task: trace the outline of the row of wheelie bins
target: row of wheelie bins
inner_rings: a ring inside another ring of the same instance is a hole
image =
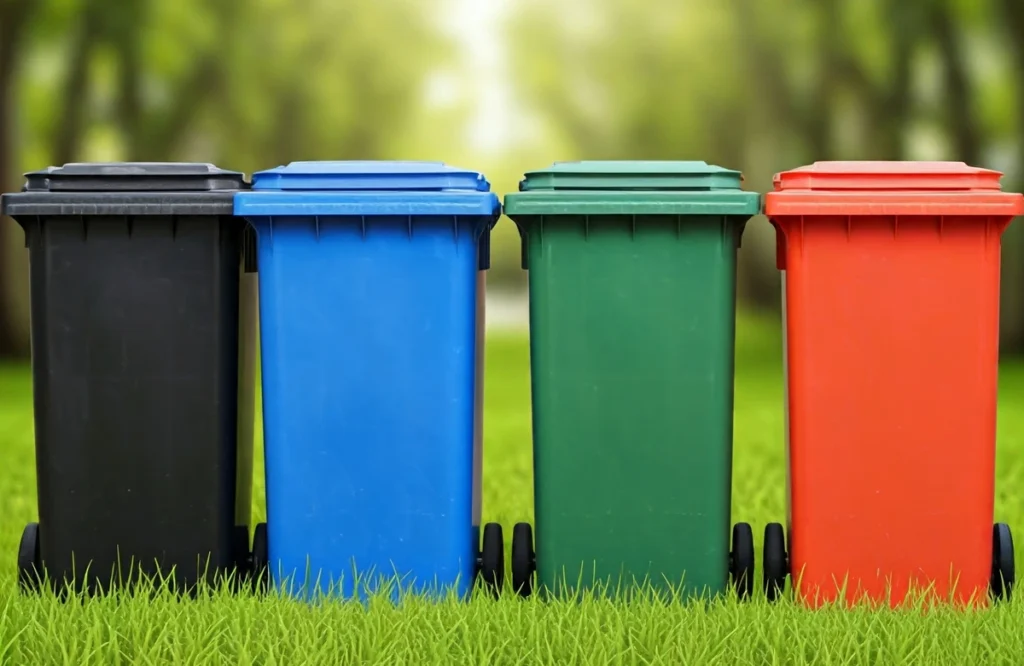
[[[1024,195],[1001,192],[1000,173],[952,162],[821,162],[780,174],[766,196],[742,190],[740,172],[696,162],[567,162],[529,173],[502,204],[482,174],[426,162],[295,162],[251,177],[203,164],[151,163],[70,164],[27,174],[23,191],[2,196],[2,211],[22,225],[30,257],[32,345],[39,522],[26,526],[18,551],[19,580],[26,588],[105,589],[171,571],[179,589],[222,577],[307,597],[327,593],[357,598],[383,590],[467,595],[476,583],[519,595],[642,589],[687,596],[755,593],[754,530],[731,519],[736,259],[745,224],[762,211],[776,230],[778,267],[783,275],[788,516],[763,530],[763,593],[776,600],[788,586],[808,606],[866,598],[897,605],[916,589],[965,603],[1009,596],[1015,577],[1011,531],[993,520],[1001,233],[1024,208]],[[517,225],[529,274],[535,522],[514,525],[509,555],[500,524],[481,525],[483,328],[490,232],[503,213]],[[251,525],[256,343],[261,357],[267,523]]]

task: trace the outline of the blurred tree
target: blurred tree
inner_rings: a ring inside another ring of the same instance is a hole
[[[963,44],[963,36],[958,28],[959,21],[951,0],[931,0],[929,8],[929,24],[939,52],[943,70],[944,107],[945,123],[952,138],[954,153],[959,160],[972,164],[980,164],[981,143],[980,130],[974,115],[973,85],[970,79]]]
[[[225,161],[249,171],[295,160],[396,158],[409,142],[407,131],[420,108],[421,84],[431,69],[451,60],[453,53],[429,22],[431,4],[415,0],[389,0],[372,3],[339,3],[328,0],[255,0],[249,11],[235,17],[234,38],[223,50],[231,76],[217,92],[202,130]]]
[[[726,3],[679,3],[672,0],[656,0],[638,5],[627,0],[599,0],[583,3],[572,0],[558,4],[523,2],[527,7],[514,23],[512,43],[522,47],[514,56],[522,75],[520,96],[542,111],[571,138],[577,151],[595,159],[683,159],[688,156],[736,164],[742,157],[745,129],[742,110],[736,103],[748,89],[737,48],[721,48],[738,40]]]
[[[624,0],[558,3],[524,2],[513,32],[522,93],[573,146],[575,154],[596,158],[700,158],[744,168],[751,189],[770,190],[770,174],[818,159],[949,159],[984,165],[1008,143],[1016,144],[1018,181],[1005,186],[1024,188],[1024,3],[1019,0],[732,0],[722,3],[683,3],[660,0],[639,4]],[[778,284],[772,259],[775,243],[762,222],[749,225],[740,259],[740,296],[748,306],[778,307]],[[1004,351],[1024,351],[1024,269],[1024,234],[1012,229],[1006,240],[1004,267],[1002,340]],[[1011,80],[1018,93],[1015,119],[1006,111]],[[992,38],[1005,26],[1010,50]]]
[[[769,190],[771,173],[817,159],[955,159],[982,164],[1007,154],[1008,187],[1024,187],[1024,6],[1020,0],[731,0],[724,2],[597,0],[520,0],[508,30],[518,99],[540,115],[544,148],[566,145],[561,158],[622,159],[699,159],[744,169],[751,190]],[[454,125],[430,124],[419,101],[420,84],[432,70],[452,61],[451,47],[431,20],[442,0],[379,0],[373,3],[341,3],[325,0],[0,0],[0,184],[9,189],[16,169],[82,159],[198,159],[248,171],[297,159],[396,158],[408,151],[414,131],[429,134],[431,148],[451,142]],[[778,307],[778,278],[773,263],[774,233],[762,220],[748,226],[741,255],[740,294],[746,304]],[[1010,229],[1004,248],[1003,349],[1024,351],[1024,267],[1024,230]],[[24,302],[24,269],[8,267],[0,281],[0,356],[27,351]],[[0,235],[0,257],[18,256],[13,229]],[[515,146],[515,155],[535,154],[529,146]],[[515,262],[506,262],[509,275],[519,275]],[[499,241],[514,242],[511,231]]]
[[[89,78],[91,57],[98,44],[106,10],[104,0],[83,0],[70,44],[67,50],[64,79],[57,102],[62,111],[53,118],[52,145],[51,152],[56,164],[72,162],[81,151],[81,141],[87,113],[86,96],[89,90]]]
[[[525,0],[510,28],[517,66],[519,98],[542,113],[547,123],[569,139],[569,156],[590,159],[696,159],[741,169],[754,142],[773,131],[758,115],[786,114],[794,97],[788,93],[787,68],[776,64],[781,53],[774,43],[779,34],[762,28],[759,7],[756,15],[743,14],[757,39],[752,47],[766,57],[748,59],[744,46],[746,25],[738,25],[736,17],[749,3],[744,0],[728,3],[682,3],[672,0],[636,3],[625,0],[569,0],[557,4]],[[774,247],[769,228],[760,229],[750,224],[743,240],[744,249],[762,247],[760,252],[744,253],[745,266],[740,269],[740,291],[747,302],[778,302],[778,281],[769,249]],[[749,257],[756,255],[761,266],[751,272]]]
[[[141,161],[188,160],[211,161],[246,172],[296,159],[394,158],[405,141],[410,119],[419,109],[422,79],[450,55],[431,20],[437,1],[382,0],[372,3],[340,3],[329,0],[91,0],[0,0],[0,183],[5,190],[14,187],[12,169],[38,168],[42,163],[119,159]],[[10,302],[25,299],[24,259],[0,273],[0,357],[24,356],[28,353],[27,316]],[[0,257],[15,237],[15,230],[0,229]],[[26,118],[21,132],[13,131],[13,118],[20,114]],[[30,76],[17,76],[18,67],[31,64]]]
[[[1024,277],[1024,230],[1019,219],[1005,235],[1003,249],[1003,292],[1001,300],[1001,352],[1007,354],[1024,354]],[[1009,184],[1024,192],[1024,4],[1019,0],[999,0],[993,19],[994,26],[1002,26],[1005,38],[1002,42],[1008,51],[1011,64],[1005,81],[1012,80],[1016,95],[1016,113],[1007,121],[1015,133],[1014,146],[1017,166],[1016,183]]]
[[[996,20],[1002,22],[1009,34],[1008,44],[1014,64],[1013,70],[1016,74],[1018,95],[1017,110],[1017,120],[1018,144],[1020,152],[1019,164],[1024,165],[1024,4],[1018,0],[1000,0],[1001,15]]]
[[[14,115],[17,101],[16,82],[25,51],[24,44],[27,40],[29,22],[36,7],[36,0],[0,0],[0,188],[6,189],[11,186],[14,179],[12,175],[16,145],[14,125]],[[19,334],[14,309],[10,304],[10,293],[0,288],[0,360],[12,356],[23,356],[28,354],[27,336]],[[7,246],[12,236],[0,228],[0,286],[2,286],[4,274],[4,259],[12,250]]]

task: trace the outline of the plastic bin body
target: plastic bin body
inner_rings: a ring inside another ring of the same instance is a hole
[[[736,252],[745,222],[758,208],[758,196],[739,190],[740,174],[697,162],[584,162],[556,164],[548,170],[528,173],[519,193],[506,196],[505,212],[520,228],[529,271],[537,582],[550,593],[607,585],[613,593],[620,585],[649,584],[662,591],[672,585],[684,594],[718,594],[727,588],[729,569]]]
[[[786,272],[790,513],[790,564],[798,598],[813,606],[837,599],[844,581],[846,602],[864,599],[899,605],[910,589],[961,602],[985,603],[992,562],[1000,245],[1000,237],[1013,216],[1024,211],[1024,197],[999,191],[999,174],[958,163],[823,163],[777,175],[776,191],[765,196],[765,210],[781,239],[780,261]]]
[[[236,213],[250,218],[258,233],[269,565],[274,584],[299,596],[327,593],[362,597],[385,583],[411,591],[468,593],[474,581],[479,541],[477,468],[479,411],[477,366],[479,239],[498,218],[500,207],[483,176],[432,163],[306,162],[255,174],[253,191],[236,197]]]
[[[255,283],[244,265],[245,222],[232,216],[233,191],[245,186],[242,175],[199,164],[74,164],[29,174],[25,191],[3,197],[3,211],[23,225],[30,254],[32,340],[40,554],[46,572],[59,587],[72,578],[92,590],[134,580],[138,573],[167,575],[174,566],[179,587],[232,570],[247,556],[251,493],[254,374]]]

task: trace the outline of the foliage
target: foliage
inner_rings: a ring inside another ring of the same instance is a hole
[[[611,0],[544,3],[533,0],[525,5],[509,25],[520,74],[515,83],[528,103],[571,139],[570,150],[591,159],[682,159],[695,156],[725,163],[738,163],[742,153],[744,107],[741,102],[747,89],[732,12],[727,3],[682,3],[663,0],[640,4]]]
[[[0,185],[15,187],[17,171],[70,160],[124,159],[212,161],[248,172],[295,159],[443,159],[485,171],[499,193],[513,189],[524,171],[565,159],[698,159],[743,169],[748,189],[766,191],[776,171],[821,159],[957,159],[1005,170],[1007,188],[1024,188],[1024,16],[1020,0],[725,0],[714,2],[603,0],[491,0],[507,16],[494,30],[508,65],[493,73],[510,91],[514,142],[495,155],[470,146],[463,129],[481,85],[479,69],[466,64],[458,32],[443,27],[468,7],[466,0],[383,0],[349,3],[326,0],[52,0],[0,0]],[[25,261],[13,224],[0,229],[0,355],[27,354],[27,291]],[[738,296],[743,304],[777,310],[779,285],[772,257],[775,239],[769,226],[755,223],[744,235]],[[1024,351],[1024,230],[1011,229],[1005,240],[1002,340],[1006,352]],[[523,287],[515,227],[503,222],[494,236],[491,286]],[[459,103],[432,107],[423,91],[445,76],[464,92]]]
[[[749,189],[770,191],[772,174],[819,159],[914,159],[963,161],[1006,171],[1005,187],[1019,191],[1024,185],[1024,15],[1024,4],[1016,0],[729,0],[714,2],[571,0],[558,3],[524,0],[509,27],[514,60],[520,64],[514,84],[551,133],[569,139],[563,158],[701,159],[743,169]],[[774,237],[765,225],[752,225],[745,235],[740,260],[739,296],[744,303],[777,309],[780,297],[773,263]],[[1004,353],[1024,351],[1024,276],[1019,268],[1024,251],[1024,231],[1012,228],[1005,239],[1001,340]]]
[[[115,1],[63,0],[39,11],[21,79],[21,117],[28,122],[22,167],[61,161],[59,141],[70,117],[81,118],[83,137],[71,139],[65,158],[173,159],[198,156],[249,171],[285,160],[374,158],[393,154],[401,143],[404,128],[417,111],[423,80],[431,68],[444,65],[453,54],[429,19],[431,4],[410,0],[385,0],[373,3],[338,3],[327,0],[224,0],[215,3],[186,0]]]
[[[409,131],[423,110],[423,82],[433,70],[451,66],[454,52],[434,22],[441,0],[384,0],[351,3],[328,0],[54,0],[0,0],[0,153],[0,190],[16,189],[20,172],[73,161],[201,161],[249,172],[294,160],[404,158],[406,149],[417,140]],[[27,263],[19,228],[5,220],[0,227],[0,358],[28,355]]]

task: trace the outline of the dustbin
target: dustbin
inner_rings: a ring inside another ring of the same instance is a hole
[[[525,595],[532,591],[534,565],[539,587],[549,595],[584,589],[675,591],[686,596],[722,593],[733,576],[744,598],[753,586],[753,545],[750,525],[736,524],[730,545],[736,254],[745,222],[759,210],[759,196],[742,190],[740,173],[700,162],[568,162],[526,174],[518,192],[505,197],[505,211],[522,233],[524,266],[529,272],[536,545],[528,522],[513,528],[512,567],[513,587]]]
[[[249,552],[254,378],[255,273],[246,259],[246,224],[232,214],[234,192],[247,186],[242,175],[206,164],[116,163],[65,165],[27,174],[23,192],[3,195],[2,211],[23,226],[30,259],[31,319],[39,522],[26,527],[19,549],[19,573],[23,585],[36,586],[42,572],[62,591],[67,583],[90,592],[174,572],[178,589],[244,569]]]
[[[500,203],[481,174],[430,162],[297,162],[253,175],[253,191],[236,196],[234,212],[251,220],[258,238],[267,504],[267,523],[255,529],[253,562],[266,569],[275,588],[302,598],[323,594],[362,598],[384,591],[467,595],[478,573],[498,587],[503,577],[504,553],[500,525],[485,526],[481,550],[479,522],[479,347],[478,272],[486,263],[479,246],[500,214]]]
[[[764,207],[780,238],[780,268],[786,269],[786,324],[788,379],[789,535],[779,523],[766,526],[764,549],[765,587],[770,599],[778,597],[789,573],[799,600],[814,607],[832,601],[902,604],[909,591],[941,600],[984,603],[988,591],[1007,597],[1014,580],[1012,538],[1006,524],[993,524],[999,299],[1000,237],[1013,217],[1024,211],[1024,196],[999,191],[1000,173],[953,162],[821,162],[775,176],[775,191],[766,195]]]

